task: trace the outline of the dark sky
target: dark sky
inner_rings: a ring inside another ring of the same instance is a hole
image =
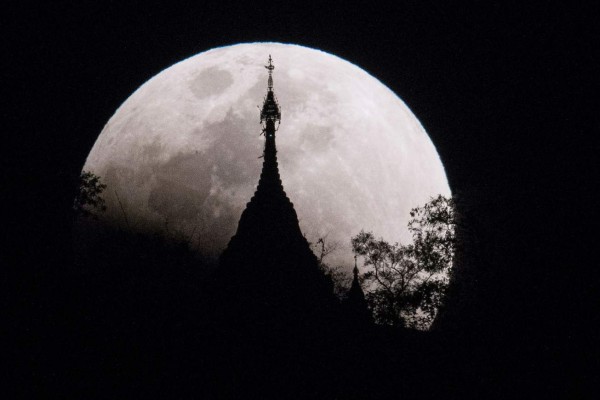
[[[275,41],[295,43],[331,52],[367,70],[399,95],[424,125],[442,157],[453,191],[464,196],[470,205],[469,217],[477,227],[482,256],[474,268],[482,289],[468,315],[490,315],[487,329],[522,329],[536,339],[542,338],[567,354],[586,349],[597,313],[592,311],[598,283],[594,220],[599,218],[595,194],[598,184],[598,65],[593,54],[598,47],[597,8],[593,2],[556,2],[540,7],[531,2],[460,2],[396,1],[394,6],[333,4],[306,3],[295,8],[248,1],[243,7],[220,2],[195,2],[187,7],[168,2],[153,7],[146,2],[80,1],[73,5],[25,5],[4,12],[3,93],[3,115],[10,145],[1,164],[8,199],[17,203],[3,223],[9,230],[8,240],[17,243],[7,255],[26,264],[14,276],[26,289],[30,272],[40,280],[58,263],[65,246],[69,206],[74,182],[100,130],[119,105],[142,83],[171,64],[212,47],[251,41]],[[43,253],[46,263],[29,263]]]

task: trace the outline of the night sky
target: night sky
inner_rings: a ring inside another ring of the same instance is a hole
[[[460,319],[470,330],[507,339],[502,344],[574,375],[573,384],[581,389],[596,379],[590,372],[597,363],[597,331],[592,327],[598,320],[597,226],[598,139],[600,124],[597,95],[600,71],[593,55],[599,44],[597,22],[598,10],[593,2],[575,6],[566,1],[541,7],[521,2],[463,2],[459,7],[446,2],[398,1],[396,5],[351,7],[347,4],[280,6],[248,2],[242,7],[219,2],[153,6],[143,2],[78,2],[73,5],[25,5],[3,12],[3,103],[4,135],[8,134],[2,161],[3,197],[13,203],[3,221],[8,288],[3,295],[15,332],[27,331],[28,315],[44,300],[39,289],[54,279],[69,257],[69,210],[79,172],[99,132],[119,105],[146,80],[175,62],[214,47],[250,41],[273,41],[294,43],[327,51],[362,67],[399,95],[422,123],[437,148],[446,169],[451,188],[470,205],[465,211],[477,232],[479,255],[472,267],[477,284],[471,302],[460,311]]]

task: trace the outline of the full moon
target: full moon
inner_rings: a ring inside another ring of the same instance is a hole
[[[235,232],[240,215],[255,191],[261,171],[264,138],[260,136],[259,109],[267,90],[267,72],[264,67],[270,54],[274,64],[274,88],[282,113],[277,139],[279,168],[284,188],[297,212],[301,228],[309,242],[315,243],[321,237],[338,248],[326,261],[332,265],[352,266],[350,238],[364,229],[391,242],[410,240],[407,227],[410,209],[422,205],[437,194],[450,195],[449,185],[437,151],[421,124],[402,100],[378,80],[357,66],[331,54],[302,46],[276,43],[247,43],[213,49],[184,60],[162,71],[138,88],[116,111],[102,130],[87,159],[83,169],[99,175],[107,186],[104,196],[108,210],[100,217],[109,223],[122,225],[126,215],[129,229],[141,231],[158,231],[187,238],[205,256],[217,258]]]

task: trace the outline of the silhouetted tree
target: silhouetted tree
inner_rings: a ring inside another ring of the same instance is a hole
[[[93,173],[88,171],[82,171],[76,196],[74,200],[73,207],[76,216],[97,218],[97,212],[104,212],[106,209],[105,202],[101,195],[104,190],[107,186],[101,182],[101,178]]]
[[[434,319],[448,285],[448,274],[454,259],[456,244],[455,228],[456,220],[453,200],[440,195],[423,206],[412,209],[410,213],[411,219],[407,225],[412,237],[412,243],[404,245],[398,243],[390,244],[381,238],[376,239],[372,232],[361,232],[351,239],[354,252],[364,257],[364,265],[370,268],[363,275],[368,293],[367,298],[374,313],[375,320],[379,323],[423,329],[428,327]]]

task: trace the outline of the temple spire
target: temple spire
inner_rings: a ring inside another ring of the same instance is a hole
[[[296,212],[292,204],[284,190],[278,168],[277,153],[275,135],[277,130],[276,126],[280,121],[281,113],[272,87],[273,83],[272,74],[275,67],[270,55],[266,67],[269,75],[268,88],[260,114],[260,121],[265,139],[262,169],[256,190],[242,214],[238,225],[238,229],[221,258],[223,264],[231,263],[234,257],[240,257],[240,264],[251,264],[255,258],[257,263],[263,266],[274,262],[280,256],[286,260],[284,264],[292,264],[285,258],[296,252],[301,255],[297,261],[307,262],[308,268],[317,261],[300,229]],[[259,259],[270,253],[269,260]],[[280,264],[276,269],[282,269]]]
[[[353,321],[354,324],[361,325],[371,324],[372,320],[372,317],[368,307],[366,299],[359,280],[359,272],[357,264],[357,254],[354,257],[355,264],[353,270],[353,280],[350,288],[347,294],[347,297],[344,303],[349,321]]]
[[[357,255],[354,255],[354,265],[355,263],[353,270],[353,279],[350,290],[350,295],[355,295],[359,292],[358,296],[364,298],[364,296],[359,280],[358,276],[359,272],[357,265]]]
[[[221,255],[217,275],[225,299],[232,304],[232,315],[227,316],[234,321],[238,318],[246,318],[259,325],[257,318],[270,319],[272,324],[279,317],[279,322],[291,323],[294,315],[304,315],[298,321],[308,318],[322,318],[336,303],[331,287],[331,282],[321,271],[317,260],[300,228],[297,214],[292,203],[285,192],[278,169],[277,153],[275,137],[281,114],[273,89],[273,60],[269,55],[268,66],[268,89],[259,115],[265,140],[262,169],[256,190],[241,215],[236,232]]]

